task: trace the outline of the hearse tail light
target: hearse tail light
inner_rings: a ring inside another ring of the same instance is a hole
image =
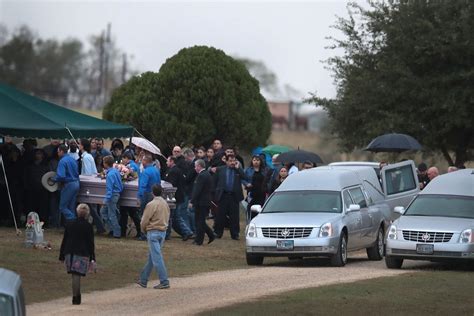
[[[331,237],[332,235],[332,224],[330,223],[326,223],[320,227],[319,237]]]
[[[397,239],[397,228],[394,224],[390,225],[388,233],[388,239],[395,240]]]
[[[472,229],[466,229],[463,231],[461,233],[459,241],[461,243],[474,243],[473,232],[474,234],[474,229],[470,228]]]

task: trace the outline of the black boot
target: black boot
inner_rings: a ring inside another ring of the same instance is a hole
[[[79,296],[73,296],[72,303],[74,305],[80,305],[81,303],[81,295],[77,295]]]

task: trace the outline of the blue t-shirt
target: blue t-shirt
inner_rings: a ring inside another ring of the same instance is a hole
[[[152,186],[155,184],[161,184],[161,179],[159,171],[152,165],[148,165],[139,176],[139,184],[138,197],[141,198],[146,194],[144,193],[151,193],[152,191]]]

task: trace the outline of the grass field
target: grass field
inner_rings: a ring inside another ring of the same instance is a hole
[[[45,239],[51,243],[52,250],[25,248],[24,243],[24,236],[16,237],[14,229],[0,228],[0,267],[10,269],[20,274],[23,282],[27,304],[66,296],[70,296],[70,276],[66,274],[65,269],[58,259],[62,235],[62,230],[45,230]],[[244,239],[237,241],[231,240],[226,230],[223,238],[209,245],[199,247],[191,244],[191,240],[184,242],[176,235],[169,241],[165,242],[164,249],[165,262],[170,277],[185,276],[203,272],[241,268],[246,268],[244,245]],[[147,243],[128,238],[117,240],[105,237],[96,237],[96,253],[98,268],[98,273],[88,275],[82,283],[83,292],[111,289],[127,285],[134,282],[146,261],[148,252]],[[154,272],[151,278],[156,278]]]
[[[294,291],[279,295],[271,296],[203,313],[201,315],[296,315],[474,315],[474,300],[472,296],[474,280],[473,270],[454,269],[445,271],[425,272],[356,282]]]

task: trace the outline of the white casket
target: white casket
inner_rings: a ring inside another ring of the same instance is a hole
[[[106,180],[94,175],[95,176],[88,176],[80,175],[80,189],[77,198],[78,203],[99,204],[103,204],[103,200],[106,192]],[[138,179],[131,181],[124,182],[124,189],[122,193],[118,204],[121,206],[135,207],[139,207],[139,202],[137,198],[138,188]],[[171,184],[165,181],[160,181],[163,188],[162,197],[167,201],[170,208],[175,208],[175,199],[174,197],[176,190]]]

